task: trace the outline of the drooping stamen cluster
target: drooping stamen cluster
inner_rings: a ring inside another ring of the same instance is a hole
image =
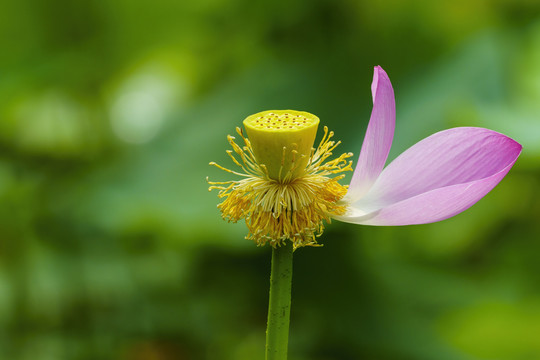
[[[333,177],[329,176],[352,170],[352,161],[345,160],[353,155],[347,152],[335,159],[325,162],[339,144],[331,140],[333,134],[325,126],[323,138],[316,150],[312,148],[306,163],[303,154],[298,154],[295,143],[290,145],[291,149],[283,148],[281,164],[278,179],[270,178],[267,166],[258,162],[249,139],[244,135],[241,129],[236,128],[244,143],[242,147],[237,144],[234,137],[228,135],[228,140],[233,150],[226,151],[235,164],[241,168],[242,172],[232,171],[213,162],[209,163],[229,173],[244,177],[240,180],[221,182],[210,182],[209,190],[216,189],[220,190],[218,196],[225,199],[218,207],[221,211],[223,218],[234,223],[244,218],[249,231],[246,239],[253,240],[259,247],[268,243],[272,246],[279,246],[288,239],[293,243],[294,248],[317,245],[317,237],[321,235],[324,229],[323,220],[329,223],[332,215],[343,215],[347,207],[337,202],[347,193],[347,187],[340,185],[338,181],[343,178],[344,174]],[[291,164],[285,163],[286,159],[290,159]]]

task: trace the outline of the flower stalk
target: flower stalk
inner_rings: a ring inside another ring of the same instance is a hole
[[[292,272],[293,246],[291,242],[286,242],[282,245],[272,249],[272,255],[268,317],[266,336],[266,360],[286,360],[287,358],[291,300]]]

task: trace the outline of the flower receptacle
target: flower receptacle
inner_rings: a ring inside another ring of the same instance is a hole
[[[286,182],[302,175],[308,163],[315,139],[319,122],[319,118],[309,113],[291,110],[273,110],[256,113],[244,119],[244,126],[253,149],[254,154],[259,164],[263,164],[267,169],[269,178],[282,182]]]

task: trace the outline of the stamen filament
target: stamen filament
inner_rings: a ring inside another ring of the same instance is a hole
[[[299,169],[300,163],[299,159],[308,155],[299,154],[294,145],[283,148],[281,164],[278,179],[270,179],[266,164],[259,164],[254,154],[250,141],[244,135],[240,128],[236,129],[245,145],[240,147],[233,136],[227,136],[232,149],[226,151],[235,165],[242,169],[242,172],[233,171],[213,162],[209,164],[244,179],[221,182],[206,181],[210,184],[209,190],[219,190],[218,197],[225,200],[218,206],[224,219],[233,222],[244,219],[249,231],[246,239],[253,240],[257,245],[262,246],[268,243],[274,247],[282,245],[286,240],[291,240],[294,249],[304,246],[318,246],[317,239],[324,230],[323,220],[329,223],[332,215],[345,213],[346,205],[338,203],[348,189],[337,182],[344,177],[343,171],[352,171],[352,162],[347,160],[352,154],[347,152],[332,160],[325,162],[340,143],[331,140],[334,134],[325,127],[323,137],[317,149],[311,148],[305,168]],[[290,163],[284,162],[288,156]],[[333,174],[341,174],[332,178]]]

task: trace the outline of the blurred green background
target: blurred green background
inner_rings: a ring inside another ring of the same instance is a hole
[[[540,192],[540,4],[537,0],[371,1],[249,1],[245,0],[153,1],[22,1],[6,0],[0,6],[0,359],[26,360],[99,359],[160,360],[181,359],[252,360],[263,359],[270,251],[243,239],[246,225],[222,222],[217,208],[217,193],[208,193],[205,176],[224,181],[231,177],[207,165],[212,160],[228,166],[226,137],[250,114],[269,109],[295,109],[313,112],[342,139],[341,151],[358,153],[371,110],[370,86],[374,64],[383,66],[393,82],[397,104],[397,127],[391,158],[434,131],[456,126],[481,126],[505,133],[523,144],[525,150],[511,172],[494,191],[465,213],[444,222],[429,225],[389,228],[332,223],[324,234],[322,248],[303,248],[295,254],[290,360],[492,360],[540,360]]]

